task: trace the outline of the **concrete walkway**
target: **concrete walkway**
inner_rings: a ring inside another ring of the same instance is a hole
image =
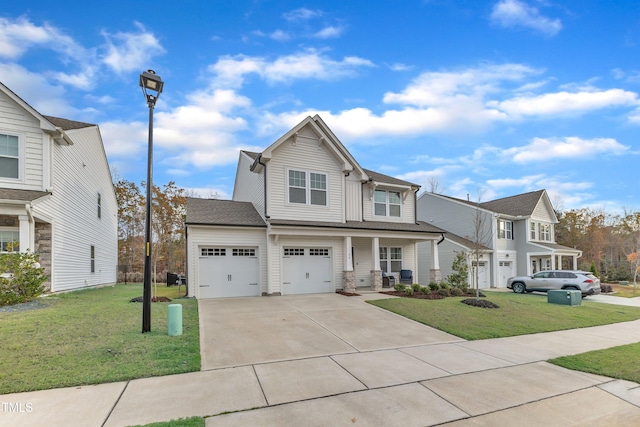
[[[333,294],[301,296],[244,298],[200,301],[202,368],[200,372],[106,384],[0,396],[0,426],[129,426],[198,415],[207,417],[206,426],[324,426],[328,425],[415,426],[443,425],[462,426],[530,425],[559,426],[640,425],[640,384],[568,370],[546,363],[546,359],[640,341],[640,321],[581,329],[469,342],[366,304],[365,300],[386,296],[372,293],[355,298]]]

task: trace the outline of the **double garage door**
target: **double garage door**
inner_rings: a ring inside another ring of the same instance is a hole
[[[199,298],[231,297],[242,296],[256,296],[260,295],[259,279],[258,248],[224,247],[200,247],[200,253],[198,270],[199,276]]]
[[[283,247],[282,275],[283,281],[283,291],[284,295],[310,293],[325,293],[334,291],[331,248],[303,247]]]

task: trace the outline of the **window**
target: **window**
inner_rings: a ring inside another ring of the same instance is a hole
[[[0,134],[0,177],[4,178],[19,179],[19,141],[17,136],[11,135]]]
[[[551,241],[550,230],[550,225],[548,224],[539,224],[539,239],[543,241]]]
[[[312,248],[310,249],[309,250],[309,255],[314,256],[329,256],[329,249],[327,248]]]
[[[380,258],[380,262],[381,270],[386,273],[399,272],[402,268],[402,247],[379,247]]]
[[[232,251],[232,256],[238,256],[255,257],[255,249],[251,248],[243,249],[242,248],[238,249],[234,248]]]
[[[288,203],[307,204],[323,206],[327,206],[327,175],[320,173],[296,170],[288,170]]]
[[[513,236],[512,231],[513,225],[512,221],[499,220],[498,223],[498,237],[501,239],[505,239],[512,240]]]
[[[284,248],[284,256],[303,256],[305,251],[304,248]]]
[[[98,193],[97,200],[97,214],[98,218],[101,218],[101,195],[102,194]]]
[[[6,252],[19,251],[19,231],[5,230],[0,232],[0,252]]]
[[[536,240],[536,224],[535,222],[531,222],[530,225],[530,240]]]
[[[95,246],[91,245],[90,248],[90,271],[91,273],[95,273]]]
[[[380,216],[401,217],[401,199],[400,192],[380,190],[375,190],[374,195],[374,216]]]
[[[201,248],[201,256],[203,257],[222,256],[226,256],[226,249],[224,248]]]

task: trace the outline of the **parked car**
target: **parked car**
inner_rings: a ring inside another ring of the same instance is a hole
[[[507,282],[507,288],[511,289],[516,293],[521,293],[537,291],[560,290],[568,289],[575,290],[580,290],[583,298],[589,295],[600,294],[601,290],[600,284],[600,280],[590,272],[575,270],[547,270],[536,273],[531,276],[521,276],[509,278]]]

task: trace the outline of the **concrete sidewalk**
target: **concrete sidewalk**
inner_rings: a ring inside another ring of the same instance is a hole
[[[477,341],[465,341],[364,303],[365,299],[378,298],[378,293],[361,296],[320,295],[200,301],[203,371],[124,382],[0,396],[0,426],[130,426],[197,415],[207,417],[206,426],[323,426],[328,425],[419,426],[447,424],[459,426],[530,425],[560,426],[577,425],[640,425],[640,385],[568,370],[544,362],[550,358],[636,342],[640,342],[640,321],[581,329]],[[379,332],[381,324],[393,334]]]

